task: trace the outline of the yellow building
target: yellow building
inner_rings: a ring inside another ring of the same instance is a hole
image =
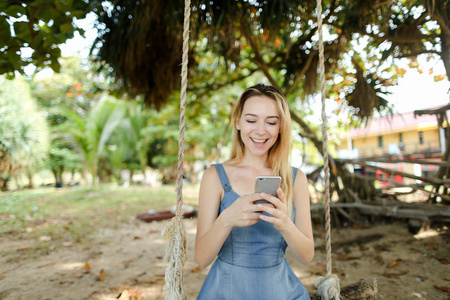
[[[389,158],[401,156],[404,157],[418,158],[441,157],[445,150],[446,142],[445,131],[441,128],[439,128],[436,116],[430,115],[414,116],[414,112],[408,112],[391,116],[369,120],[366,127],[351,129],[347,136],[338,147],[338,158]]]
[[[402,162],[394,163],[383,163],[378,160],[385,159],[390,161],[397,160],[407,160],[412,161],[418,159],[426,161],[441,161],[442,156],[445,151],[447,137],[444,129],[439,127],[436,115],[424,114],[420,116],[415,116],[413,112],[409,112],[386,117],[373,119],[369,120],[366,127],[351,129],[344,140],[338,147],[338,158],[375,160],[371,164],[385,168],[413,174],[417,176],[425,176],[432,175],[437,169],[435,165],[414,164]],[[367,170],[360,169],[361,172],[370,173],[380,179],[385,179],[389,178],[389,174],[371,169]],[[395,182],[400,183],[405,183],[404,179],[400,176],[395,176]],[[447,115],[447,120],[450,115],[449,111],[444,110]]]

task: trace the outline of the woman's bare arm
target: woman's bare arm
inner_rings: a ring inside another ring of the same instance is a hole
[[[290,226],[282,233],[287,243],[298,259],[305,265],[312,261],[314,254],[314,242],[310,211],[310,201],[307,178],[302,171],[298,170],[293,191],[293,204],[296,208],[295,215],[295,224],[291,223],[294,226]]]
[[[205,172],[202,178],[199,195],[199,203],[198,216],[197,231],[195,249],[195,260],[201,268],[204,268],[213,262],[223,244],[232,228],[226,227],[223,221],[223,217],[219,216],[218,217],[221,200],[223,190],[217,173],[214,167],[210,167]]]

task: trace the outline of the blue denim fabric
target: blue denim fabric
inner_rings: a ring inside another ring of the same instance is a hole
[[[209,299],[213,300],[220,299],[240,299],[277,300],[310,299],[308,293],[287,262],[284,257],[287,244],[279,231],[275,229],[273,225],[261,220],[257,224],[247,227],[234,227],[223,245],[216,260],[210,270],[197,299]],[[218,173],[225,192],[220,207],[220,213],[234,202],[239,197],[230,186],[228,178],[222,165],[216,163],[215,167]],[[297,169],[293,168],[294,181]]]

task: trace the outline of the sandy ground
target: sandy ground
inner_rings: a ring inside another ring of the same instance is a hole
[[[79,244],[69,244],[62,249],[53,251],[46,255],[32,259],[20,258],[21,250],[32,244],[34,240],[10,240],[7,235],[0,237],[0,251],[10,253],[0,258],[0,299],[92,299],[96,300],[117,299],[164,299],[164,264],[162,259],[166,242],[160,235],[168,221],[146,223],[132,218],[130,221],[119,225],[117,229],[106,229],[98,234],[87,237],[90,246],[87,250]],[[449,231],[430,229],[412,235],[404,223],[375,225],[367,228],[342,228],[333,230],[333,272],[339,276],[342,287],[364,277],[375,277],[378,285],[378,299],[450,299],[448,289],[450,285],[450,238]],[[326,273],[326,260],[324,248],[325,235],[323,228],[315,228],[316,255],[313,261],[306,267],[298,263],[288,249],[286,257],[293,269],[310,293],[315,290],[314,283],[317,277]],[[196,218],[184,220],[187,234],[187,259],[184,276],[184,289],[188,299],[195,299],[208,272],[208,268],[199,271],[194,260],[194,243],[196,228]],[[373,239],[357,246],[353,241],[361,241],[371,237]]]

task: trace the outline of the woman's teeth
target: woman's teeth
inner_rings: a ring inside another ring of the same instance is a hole
[[[265,139],[256,139],[252,138],[252,142],[253,141],[257,143],[263,143],[267,140]]]

